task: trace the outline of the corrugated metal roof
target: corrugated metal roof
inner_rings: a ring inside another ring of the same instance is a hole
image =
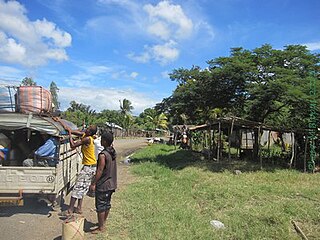
[[[29,129],[37,131],[46,133],[54,136],[58,136],[66,133],[64,128],[59,122],[55,121],[50,117],[44,117],[37,115],[30,114],[14,113],[0,113],[0,129],[11,130],[25,129]],[[72,129],[77,129],[76,125],[66,120],[62,119],[61,120],[64,124]]]

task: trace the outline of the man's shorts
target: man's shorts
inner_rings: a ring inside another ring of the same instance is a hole
[[[110,191],[99,192],[101,191],[96,191],[95,194],[95,199],[96,211],[99,212],[103,212],[109,210],[111,207],[111,197],[114,191],[115,190],[108,190]]]
[[[82,199],[83,197],[88,191],[92,181],[92,179],[96,172],[96,166],[88,166],[84,165],[78,176],[75,184],[71,194],[72,197],[78,199]]]

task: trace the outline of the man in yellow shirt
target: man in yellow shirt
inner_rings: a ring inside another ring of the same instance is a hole
[[[71,148],[75,148],[81,145],[81,150],[83,157],[82,164],[84,165],[77,178],[76,182],[72,191],[71,196],[69,207],[67,211],[60,214],[67,216],[73,214],[74,212],[81,214],[82,212],[82,204],[84,196],[88,191],[91,184],[92,179],[95,174],[97,161],[95,155],[95,151],[94,140],[93,135],[95,135],[97,131],[97,127],[95,125],[91,125],[86,129],[84,133],[79,131],[76,131],[68,129],[70,141]],[[74,142],[72,134],[76,135],[81,136],[81,140]],[[76,212],[74,206],[78,199],[78,204],[76,210]]]

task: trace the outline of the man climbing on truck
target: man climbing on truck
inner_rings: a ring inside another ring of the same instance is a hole
[[[96,165],[97,163],[95,155],[94,139],[93,137],[97,131],[97,127],[94,125],[90,125],[84,132],[67,129],[69,133],[70,141],[71,148],[75,148],[81,146],[81,150],[83,157],[82,163],[83,167],[78,176],[76,182],[72,191],[71,196],[70,202],[68,210],[61,213],[60,216],[69,216],[74,213],[82,214],[82,204],[84,196],[88,191],[93,177],[96,171]],[[72,139],[72,134],[82,137],[80,140],[74,142],[73,137]],[[78,199],[78,204],[76,209],[73,207]]]

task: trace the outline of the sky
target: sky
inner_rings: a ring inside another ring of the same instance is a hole
[[[223,56],[229,56],[231,47],[242,47],[250,50],[270,43],[274,49],[281,49],[288,44],[305,44],[312,53],[318,53],[320,49],[320,1],[314,0],[186,0],[179,1],[123,0],[28,0],[9,1],[0,0],[0,84],[18,85],[24,77],[32,77],[37,84],[48,89],[53,80],[59,88],[58,99],[61,104],[61,110],[66,110],[72,100],[87,105],[98,112],[104,109],[120,110],[119,100],[127,99],[131,101],[134,115],[138,115],[145,109],[154,106],[173,93],[177,85],[175,81],[170,80],[169,75],[174,69],[184,68],[189,69],[193,66],[207,67],[207,61]]]

